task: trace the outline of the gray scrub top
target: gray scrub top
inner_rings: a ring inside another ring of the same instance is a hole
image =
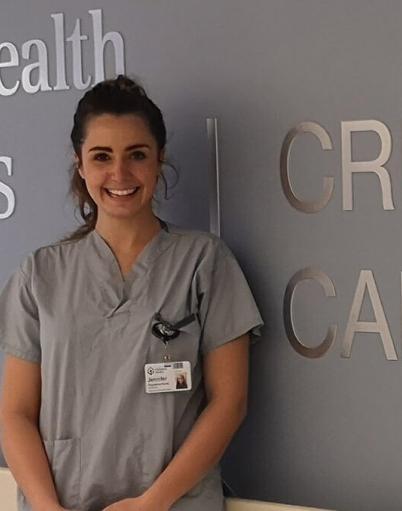
[[[233,254],[224,242],[214,234],[180,228],[159,218],[162,228],[143,249],[128,275],[123,279],[116,257],[106,241],[94,230],[80,240],[61,242],[39,248],[27,256],[6,284],[0,296],[0,349],[15,356],[41,364],[42,390],[39,426],[61,505],[83,511],[99,511],[113,502],[142,494],[165,468],[188,434],[206,402],[202,376],[202,355],[249,331],[253,340],[261,334],[262,319],[246,280]],[[193,321],[182,327],[178,336],[168,343],[172,360],[192,362],[192,387],[190,391],[149,394],[145,392],[144,364],[162,362],[166,346],[151,332],[157,312],[172,324],[194,314]],[[224,505],[219,464],[190,491],[173,505],[172,511],[223,511]],[[23,493],[18,487],[18,511],[32,511]]]

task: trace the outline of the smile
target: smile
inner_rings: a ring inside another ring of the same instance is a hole
[[[105,189],[109,196],[114,197],[123,197],[130,196],[135,194],[139,187],[133,187],[135,188],[126,189],[122,190],[112,189],[105,188]]]

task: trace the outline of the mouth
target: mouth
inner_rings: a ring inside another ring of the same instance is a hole
[[[133,187],[135,188],[121,189],[122,190],[116,189],[104,188],[104,189],[109,196],[113,198],[122,199],[133,196],[137,191],[140,187]]]

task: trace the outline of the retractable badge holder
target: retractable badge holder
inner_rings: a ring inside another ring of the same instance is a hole
[[[156,320],[151,329],[152,333],[156,338],[164,343],[165,348],[165,352],[161,363],[155,363],[145,364],[145,393],[176,392],[189,391],[192,387],[191,362],[187,361],[173,361],[169,351],[169,342],[179,336],[181,328],[196,319],[194,313],[173,324],[163,319],[159,312],[152,318]]]
[[[153,336],[154,335],[164,343],[165,349],[165,353],[163,359],[164,362],[171,362],[171,357],[169,353],[169,341],[176,338],[181,332],[176,328],[172,324],[165,320],[161,316],[159,312],[154,316],[157,321],[153,326],[152,329]]]

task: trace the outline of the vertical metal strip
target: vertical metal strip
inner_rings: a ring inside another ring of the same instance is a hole
[[[207,118],[207,133],[209,149],[209,204],[210,232],[220,237],[221,233],[220,197],[220,180],[219,157],[218,132],[217,118]]]

